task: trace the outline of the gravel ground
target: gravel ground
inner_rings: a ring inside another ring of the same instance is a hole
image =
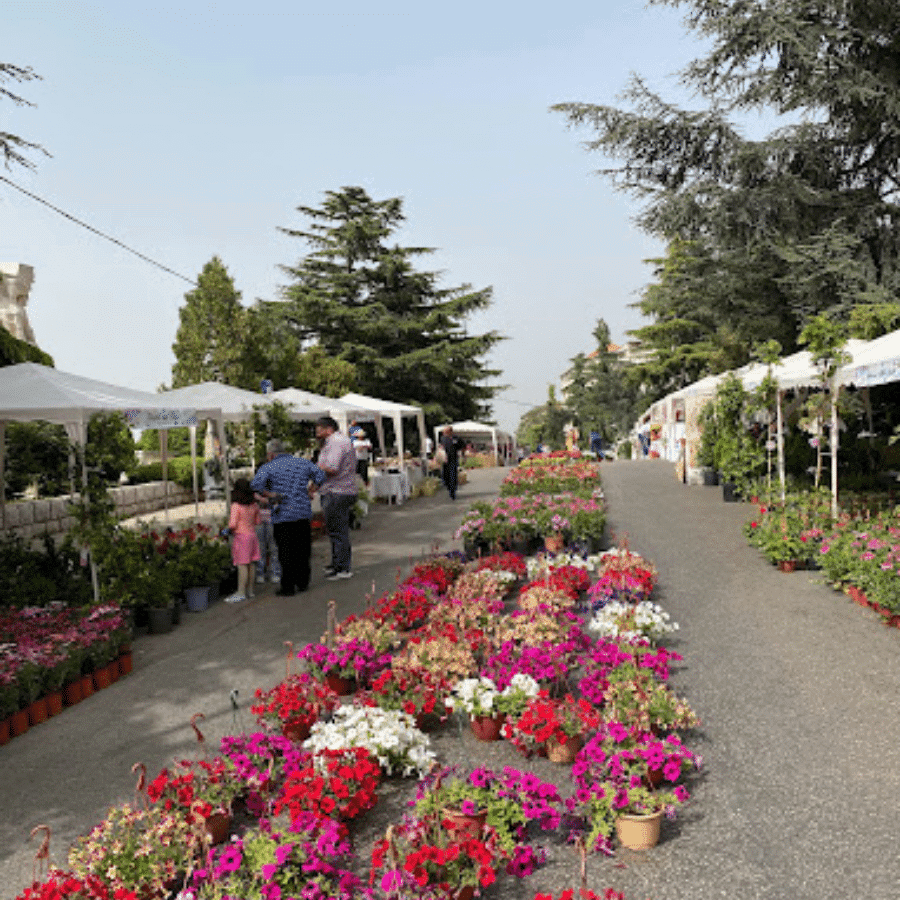
[[[752,511],[746,505],[722,503],[720,489],[682,486],[664,462],[622,461],[603,468],[612,530],[656,564],[660,572],[659,601],[681,628],[669,645],[685,657],[671,680],[704,720],[688,743],[705,758],[704,772],[691,784],[693,797],[674,822],[664,821],[661,843],[648,853],[619,852],[615,858],[589,857],[588,887],[624,890],[629,900],[790,898],[796,900],[860,897],[887,900],[900,897],[894,820],[900,776],[898,661],[900,634],[821,583],[814,572],[779,573],[746,544],[739,527]],[[354,542],[354,580],[336,585],[318,582],[294,604],[266,595],[246,606],[213,605],[207,613],[191,616],[171,634],[137,640],[135,674],[0,748],[0,883],[3,897],[13,897],[31,878],[31,856],[26,833],[40,821],[53,825],[52,857],[62,863],[70,841],[100,819],[108,805],[131,797],[131,764],[141,758],[152,772],[193,748],[188,719],[203,710],[209,742],[250,722],[245,712],[233,718],[227,693],[236,686],[244,703],[255,687],[272,685],[284,672],[283,639],[302,644],[321,634],[327,599],[337,599],[339,616],[362,608],[365,591],[383,592],[437,541],[441,550],[455,546],[449,538],[471,499],[493,496],[504,470],[477,472],[454,505],[443,494],[390,509],[377,507]],[[450,764],[527,767],[567,788],[567,769],[540,759],[525,761],[509,744],[477,742],[468,730],[446,725],[432,736],[440,759]],[[484,897],[511,900],[578,886],[578,859],[571,848],[551,839],[548,864],[525,881],[506,879],[485,892]],[[363,856],[414,792],[412,783],[389,779],[378,807],[353,827],[355,844]],[[314,565],[325,561],[322,541],[314,546]]]

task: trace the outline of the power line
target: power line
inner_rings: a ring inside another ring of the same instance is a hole
[[[46,206],[58,214],[119,247],[160,269],[183,280],[196,287],[197,283],[194,279],[187,277],[130,247],[117,239],[106,234],[59,208],[42,198],[20,186],[4,176],[0,175],[1,180],[27,196]]]

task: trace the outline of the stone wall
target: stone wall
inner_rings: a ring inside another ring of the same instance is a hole
[[[76,523],[69,510],[70,496],[28,501],[6,503],[6,533],[17,535],[27,540],[41,537],[46,531],[52,535],[59,535],[69,530]],[[119,518],[128,518],[147,514],[163,509],[165,504],[165,482],[150,482],[149,483],[111,488],[108,493],[116,505],[116,512]],[[193,492],[182,488],[175,483],[169,482],[169,507],[193,503]]]

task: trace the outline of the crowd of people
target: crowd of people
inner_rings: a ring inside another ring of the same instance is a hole
[[[351,522],[361,483],[367,486],[373,446],[364,429],[354,421],[345,436],[334,419],[325,415],[314,423],[319,449],[315,461],[291,453],[280,439],[269,440],[266,446],[267,461],[258,468],[252,480],[241,478],[234,483],[227,531],[232,540],[232,561],[238,573],[238,589],[225,600],[234,604],[254,597],[254,583],[278,582],[277,596],[290,597],[307,590],[311,580],[312,500],[318,494],[331,547],[330,562],[324,571],[328,581],[352,578]],[[434,455],[450,498],[456,499],[460,455],[465,447],[449,427],[443,431]]]

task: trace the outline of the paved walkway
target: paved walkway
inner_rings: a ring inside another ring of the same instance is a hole
[[[900,634],[819,582],[815,573],[780,574],[747,545],[739,527],[750,511],[743,505],[722,503],[720,488],[686,487],[675,481],[669,462],[619,462],[604,467],[611,526],[660,568],[660,602],[681,626],[674,645],[686,658],[672,679],[705,721],[692,745],[706,757],[705,776],[694,785],[694,798],[675,822],[664,822],[662,843],[647,855],[622,852],[613,860],[590,857],[588,886],[598,891],[613,885],[631,900],[846,900],[895,900],[900,894],[896,825],[900,780]],[[2,897],[12,897],[30,878],[32,856],[24,840],[38,821],[53,825],[53,857],[60,863],[72,838],[98,821],[109,804],[130,798],[132,762],[143,760],[152,774],[177,755],[194,750],[188,719],[203,710],[208,741],[235,729],[227,694],[236,687],[244,704],[254,687],[271,685],[284,673],[283,639],[300,644],[317,638],[324,627],[326,601],[334,596],[341,616],[361,607],[366,589],[384,590],[438,539],[444,548],[469,500],[494,493],[503,470],[478,472],[453,507],[444,494],[395,508],[377,507],[356,539],[353,580],[337,585],[317,581],[299,601],[284,601],[268,595],[245,606],[216,605],[204,614],[192,615],[170,635],[138,639],[134,674],[0,749],[0,881]],[[487,895],[495,900],[516,900],[577,885],[577,869],[571,851],[555,847],[550,864],[523,883],[510,879]],[[441,749],[494,765],[519,759],[502,743],[489,747],[450,734],[438,736]],[[324,543],[314,543],[314,564],[324,565]],[[241,711],[237,725],[249,725],[250,715]]]
[[[610,861],[592,869],[609,874],[605,882],[627,890],[628,900],[704,900],[708,898],[812,900],[894,900],[900,896],[897,820],[900,787],[900,631],[883,627],[877,617],[826,586],[816,572],[780,573],[745,543],[740,527],[752,511],[744,504],[724,504],[720,488],[684,486],[674,480],[670,462],[616,462],[603,470],[612,527],[659,567],[661,604],[681,626],[675,646],[686,659],[672,681],[705,720],[696,747],[705,757],[706,775],[676,823],[664,822],[663,842],[643,859],[634,853],[623,871]]]
[[[417,498],[399,506],[374,505],[360,530],[352,532],[354,579],[335,583],[325,581],[322,572],[329,546],[327,538],[313,541],[313,581],[308,592],[293,598],[274,597],[275,585],[257,585],[261,592],[255,600],[235,605],[217,603],[201,614],[182,613],[182,623],[170,634],[139,637],[134,644],[134,673],[0,747],[0,897],[9,900],[30,883],[35,843],[29,846],[28,833],[39,822],[52,826],[51,852],[53,861],[64,866],[69,845],[104,817],[108,806],[133,798],[132,764],[144,761],[151,778],[175,757],[196,756],[196,742],[188,721],[195,712],[204,712],[201,728],[210,746],[217,747],[220,736],[250,727],[254,723],[248,709],[255,688],[272,686],[285,674],[285,640],[300,646],[319,639],[325,629],[327,602],[336,599],[339,618],[364,608],[366,593],[379,595],[392,588],[411,565],[438,547],[443,551],[460,547],[451,536],[469,502],[494,495],[506,469],[476,470],[452,503],[444,490],[430,498]],[[241,709],[236,717],[231,709],[230,692],[237,688]],[[173,509],[173,521],[181,514]]]

